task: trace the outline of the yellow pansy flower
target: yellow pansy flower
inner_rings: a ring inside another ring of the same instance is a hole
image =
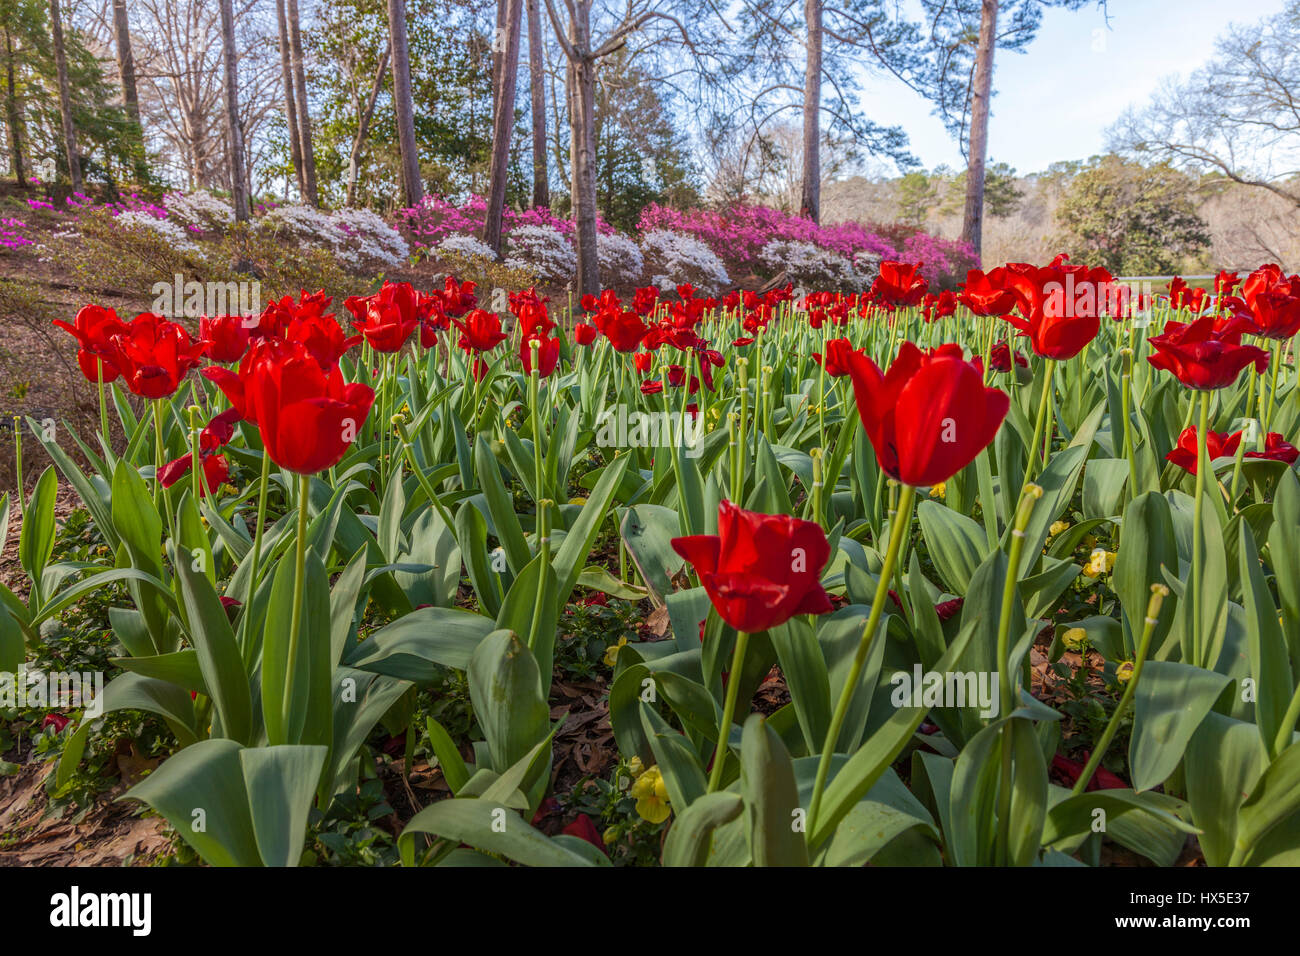
[[[939,482],[930,488],[929,496],[933,498],[945,499],[946,495],[946,482]]]
[[[607,646],[603,659],[605,664],[611,668],[615,666],[620,648],[624,646],[628,643],[626,637],[620,637],[618,644]]]
[[[630,760],[628,764],[628,771],[634,778],[639,776],[644,772],[645,768],[643,762],[640,757],[634,755]]]
[[[1049,536],[1054,537],[1062,533],[1072,525],[1068,522],[1063,520],[1058,520],[1051,525],[1049,529]]]
[[[1062,643],[1066,649],[1074,652],[1078,652],[1082,651],[1087,640],[1087,632],[1084,628],[1075,627],[1065,631],[1062,636]]]
[[[630,795],[636,799],[636,811],[641,818],[651,823],[660,823],[668,819],[671,813],[666,785],[658,768],[655,764],[644,771],[638,778],[630,790]]]
[[[1116,553],[1097,548],[1091,554],[1090,561],[1082,573],[1091,578],[1095,578],[1110,573],[1113,568],[1116,557]]]
[[[1119,683],[1124,684],[1128,682],[1132,677],[1134,670],[1134,663],[1130,661],[1126,661],[1119,664],[1116,670],[1116,678]]]
[[[573,505],[585,505],[587,502],[587,498],[578,496],[576,496],[569,499],[568,504]]]

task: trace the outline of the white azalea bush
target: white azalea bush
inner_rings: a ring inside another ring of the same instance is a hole
[[[840,291],[852,291],[869,286],[879,260],[873,264],[870,257],[863,253],[859,258],[866,267],[865,271],[853,260],[810,242],[794,240],[774,240],[764,245],[758,257],[763,267],[774,274],[784,271],[790,280],[800,284],[825,286]]]
[[[492,250],[488,245],[469,234],[459,233],[454,233],[445,237],[432,248],[435,258],[446,258],[451,255],[470,259],[481,259],[494,260],[495,256]]]
[[[716,293],[731,283],[722,260],[700,240],[686,234],[669,230],[652,230],[642,237],[641,246],[645,269],[652,276],[651,281],[660,288],[669,289],[681,283],[690,283],[702,292]]]
[[[185,227],[168,219],[158,218],[146,212],[136,211],[125,211],[115,217],[116,225],[120,228],[137,231],[142,230],[154,233],[165,239],[178,251],[190,253],[199,251],[199,246],[191,234]]]
[[[504,262],[508,268],[526,270],[536,275],[540,281],[558,284],[566,283],[573,278],[576,270],[576,251],[564,235],[552,227],[538,224],[517,225],[511,232],[508,239],[509,253]]]
[[[604,285],[622,287],[634,285],[640,282],[644,273],[644,257],[641,250],[632,239],[620,233],[601,234],[597,237],[597,252],[602,281]]]
[[[193,226],[203,230],[215,230],[227,227],[235,221],[234,210],[230,204],[206,191],[202,190],[186,194],[176,193],[167,195],[164,199],[163,204],[168,214],[168,219],[184,226]]]
[[[371,263],[394,265],[404,261],[410,253],[408,243],[399,233],[375,214],[367,210],[347,208],[331,214],[303,204],[287,204],[270,209],[259,221],[259,228],[271,230],[330,248],[341,261],[348,265],[359,266]]]

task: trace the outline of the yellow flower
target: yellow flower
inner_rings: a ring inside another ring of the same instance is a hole
[[[630,760],[628,764],[628,770],[634,778],[639,776],[644,772],[645,768],[643,762],[640,757],[634,755]]]
[[[568,504],[573,505],[585,505],[587,502],[587,498],[578,496],[576,496],[569,499]]]
[[[1062,642],[1066,649],[1074,652],[1078,652],[1082,651],[1087,640],[1087,633],[1083,628],[1075,627],[1065,631],[1062,636]]]
[[[940,482],[930,488],[929,496],[933,498],[945,499],[946,495],[946,482]]]
[[[615,666],[620,648],[626,645],[627,641],[626,637],[620,637],[618,644],[607,646],[604,656],[604,663],[611,668]]]
[[[1134,670],[1134,663],[1130,661],[1125,661],[1118,665],[1116,672],[1116,678],[1119,683],[1124,684],[1128,682],[1132,677]]]
[[[1090,578],[1095,578],[1110,573],[1113,568],[1116,556],[1115,552],[1111,552],[1097,547],[1091,554],[1090,560],[1083,573]]]
[[[630,790],[630,795],[636,799],[636,812],[646,821],[652,823],[660,823],[668,819],[671,813],[666,785],[656,765],[645,770],[638,778]]]
[[[1072,525],[1068,522],[1063,520],[1058,520],[1051,525],[1049,529],[1049,536],[1056,536],[1062,533]]]
[[[605,845],[609,846],[616,842],[618,838],[617,828],[614,826],[610,826],[602,833],[602,840]]]

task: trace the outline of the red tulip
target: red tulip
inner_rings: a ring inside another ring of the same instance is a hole
[[[200,338],[207,346],[207,356],[213,361],[221,363],[231,363],[239,360],[247,349],[250,337],[250,327],[255,324],[251,318],[235,315],[210,317],[205,316],[200,318],[199,326]]]
[[[539,336],[531,338],[527,338],[520,342],[520,358],[525,375],[532,373],[532,354],[531,341],[537,341],[539,345],[538,352],[538,369],[540,377],[548,377],[555,370],[560,354],[560,341],[557,337],[545,336]]]
[[[985,387],[979,366],[964,359],[961,347],[950,343],[926,353],[907,341],[885,375],[867,355],[853,352],[848,365],[860,416],[881,467],[888,475],[911,486],[929,486],[947,480],[971,462],[993,439],[1009,407],[1009,397],[999,390]]]
[[[823,365],[827,374],[832,377],[840,377],[849,373],[849,357],[854,351],[851,342],[846,338],[827,340],[825,358],[819,353],[812,353],[815,360],[818,364]]]
[[[595,326],[588,323],[576,323],[573,329],[573,338],[576,345],[583,346],[589,346],[593,344],[598,336],[599,331]]]
[[[229,478],[229,464],[225,456],[218,454],[219,449],[233,437],[233,426],[240,418],[238,410],[232,408],[214,417],[199,434],[199,451],[205,479],[200,485],[200,495],[205,496],[212,493]],[[168,488],[190,472],[192,465],[192,454],[188,453],[166,464],[159,470],[159,478],[163,487]]]
[[[113,364],[120,370],[128,387],[135,394],[152,400],[172,396],[189,370],[198,366],[206,348],[206,343],[193,341],[184,327],[159,315],[144,312],[128,323],[124,332],[113,337],[111,353]]]
[[[1254,298],[1251,307],[1256,334],[1267,338],[1281,340],[1288,339],[1300,332],[1300,297],[1293,296],[1289,291],[1271,290],[1257,294]]]
[[[638,352],[633,356],[634,367],[639,373],[644,374],[649,372],[653,364],[653,355],[647,352]]]
[[[1245,457],[1278,461],[1293,465],[1300,457],[1300,450],[1286,441],[1280,433],[1271,432],[1266,435],[1264,451],[1245,452]]]
[[[1012,370],[1013,355],[1015,365],[1022,367],[1028,367],[1028,360],[1021,354],[1012,352],[1007,341],[994,344],[990,352],[990,365],[995,372],[1008,372]]]
[[[977,269],[969,269],[963,291],[958,295],[958,299],[975,314],[981,316],[1005,315],[1017,304],[1015,294],[1004,287],[1003,282],[1006,270],[1000,267],[985,273]]]
[[[1180,434],[1177,445],[1165,458],[1194,476],[1198,473],[1199,448],[1197,428],[1193,426],[1187,428]],[[1207,431],[1206,438],[1207,458],[1212,462],[1223,457],[1230,457],[1236,454],[1243,434],[1239,431],[1231,434]]]
[[[1097,334],[1100,327],[1099,312],[1100,300],[1106,293],[1109,272],[1062,266],[1059,257],[1051,266],[1039,267],[1023,264],[1008,264],[1004,279],[1006,287],[1015,293],[1019,316],[1006,315],[1006,320],[1029,338],[1036,354],[1056,360],[1074,358]]]
[[[372,348],[381,353],[394,353],[400,350],[420,322],[417,294],[409,282],[393,283],[385,282],[379,292],[367,297],[349,297],[344,304],[353,314],[356,320],[353,324],[363,335]]]
[[[374,400],[374,391],[363,383],[345,384],[338,369],[323,371],[317,361],[302,346],[290,346],[291,351],[254,363],[246,387],[249,405],[256,415],[259,432],[268,455],[280,466],[298,474],[313,474],[337,464],[343,457],[359,432]]]
[[[113,338],[125,332],[127,327],[118,317],[115,311],[95,305],[86,305],[79,310],[72,324],[56,319],[52,323],[73,335],[78,340],[78,363],[84,377],[91,382],[98,382],[100,378],[100,363],[104,382],[113,382],[121,373],[111,359]]]
[[[579,814],[573,822],[565,826],[561,832],[567,835],[575,836],[590,843],[600,849],[602,853],[606,852],[602,836],[589,816],[585,814]]]
[[[502,330],[499,316],[481,309],[473,309],[463,319],[453,318],[453,323],[462,332],[457,346],[467,353],[473,351],[482,353],[490,350],[508,337]]]
[[[1171,372],[1185,385],[1194,389],[1207,390],[1222,388],[1233,384],[1243,369],[1253,363],[1260,373],[1268,367],[1269,353],[1259,348],[1240,344],[1242,322],[1228,321],[1216,332],[1216,320],[1211,316],[1204,316],[1189,325],[1174,321],[1167,322],[1163,334],[1151,338],[1149,342],[1157,351],[1147,359],[1154,367]]]
[[[820,574],[831,553],[824,532],[818,524],[788,515],[767,515],[746,511],[726,500],[719,505],[718,534],[674,538],[671,543],[675,551],[692,565],[720,617],[734,629],[754,634],[780,625],[796,614],[821,614],[832,610],[829,598],[820,582]]]
[[[919,274],[922,263],[906,264],[893,261],[883,261],[879,268],[879,273],[873,282],[870,291],[881,303],[891,307],[908,307],[918,305],[926,293],[928,283]]]
[[[625,353],[635,351],[649,330],[635,311],[619,311],[615,312],[597,314],[596,323],[600,330],[610,341],[615,350]]]
[[[340,359],[349,350],[363,340],[363,335],[346,336],[342,328],[332,315],[325,315],[310,312],[293,316],[285,332],[285,339],[302,344],[316,359],[324,371],[338,365]]]

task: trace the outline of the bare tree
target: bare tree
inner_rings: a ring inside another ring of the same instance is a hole
[[[407,206],[414,206],[423,198],[424,192],[416,147],[414,117],[406,23],[406,0],[388,0],[388,12],[393,80],[393,93],[401,158],[401,174],[404,197]]]
[[[223,34],[218,6],[207,0],[133,0],[130,6],[141,112],[148,138],[162,177],[190,189],[229,189],[231,157],[226,130],[228,123],[224,99]],[[233,0],[238,85],[238,119],[245,156],[245,182],[249,184],[255,170],[269,169],[273,143],[270,138],[272,119],[283,114],[282,73],[276,52],[274,15],[258,0]]]
[[[629,64],[641,56],[663,58],[664,70],[646,74],[670,90],[675,82],[688,74],[697,80],[696,108],[704,109],[703,89],[718,80],[720,72],[716,59],[716,46],[711,40],[711,23],[723,20],[711,4],[705,5],[679,0],[633,0],[615,14],[602,9],[603,21],[609,24],[602,41],[595,40],[592,24],[594,0],[564,0],[568,15],[567,24],[560,18],[553,0],[545,0],[548,16],[566,63],[566,87],[570,133],[570,190],[576,236],[577,261],[576,282],[579,294],[596,294],[600,286],[597,247],[595,89],[599,61],[637,38],[640,45],[629,54]],[[688,62],[668,62],[668,52],[658,53],[659,49],[685,52]],[[690,31],[677,13],[693,18]]]
[[[820,129],[823,32],[823,0],[805,0],[805,15],[807,36],[803,112],[803,147],[801,206],[800,213],[815,222],[820,222],[820,194],[821,178],[820,155],[821,142]]]
[[[383,86],[384,76],[387,71],[391,47],[390,43],[381,56],[368,98],[363,107],[358,103],[358,127],[350,150],[348,177],[345,204],[351,206],[355,203],[356,193],[359,177],[361,153],[369,136],[369,131],[379,94]]]
[[[81,190],[83,183],[75,127],[72,111],[71,95],[59,0],[50,0],[51,33],[55,60],[63,136],[70,179],[74,190]]]
[[[289,32],[286,8],[286,0],[276,0],[278,48],[283,78],[286,125],[291,161],[294,167],[297,188],[300,196],[306,196],[306,183],[301,148],[302,137],[297,109],[294,75],[290,50]]]
[[[970,244],[978,262],[981,254],[988,128],[999,0],[983,0],[972,88],[971,129],[969,141],[965,204],[961,238]]]
[[[304,201],[313,206],[318,205],[317,173],[315,167],[310,112],[306,86],[304,56],[301,35],[298,0],[287,0],[287,9],[291,65],[294,81],[299,139],[299,149],[303,170]]]
[[[499,257],[501,252],[503,218],[511,136],[513,128],[520,39],[520,23],[523,0],[498,0],[498,12],[499,31],[494,41],[494,47],[501,47],[495,90],[492,146],[489,183],[483,240]]]
[[[1175,164],[1208,175],[1210,181],[1228,181],[1268,192],[1300,208],[1300,0],[1288,0],[1283,11],[1251,26],[1231,25],[1216,43],[1216,57],[1183,82],[1164,82],[1147,107],[1128,110],[1109,132],[1110,148]]]
[[[236,221],[243,222],[251,218],[245,164],[243,137],[239,119],[237,57],[232,0],[219,0],[221,21],[224,67],[224,83],[232,200]]]
[[[9,134],[10,158],[16,184],[23,189],[28,187],[24,169],[22,134],[22,113],[19,102],[16,84],[15,55],[12,36],[7,26],[4,26],[4,33],[6,60],[6,123]]]
[[[527,0],[529,59],[529,74],[531,107],[533,187],[532,192],[532,207],[550,207],[546,138],[545,69],[539,0]]]

